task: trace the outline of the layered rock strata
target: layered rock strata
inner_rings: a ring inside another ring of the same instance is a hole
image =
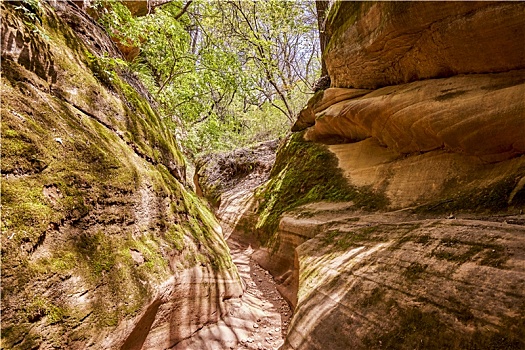
[[[402,154],[411,154],[443,149],[451,152],[476,156],[486,162],[495,162],[519,156],[525,152],[525,117],[525,70],[496,74],[463,75],[449,78],[428,80],[381,88],[358,97],[351,98],[352,94],[362,94],[362,90],[334,88],[326,90],[320,101],[307,109],[315,118],[301,117],[309,112],[304,112],[297,123],[310,126],[305,139],[319,142],[336,143],[358,142],[368,138],[373,138],[390,150]]]
[[[194,177],[194,183],[198,194],[206,198],[213,205],[216,215],[220,220],[224,236],[228,238],[233,234],[236,240],[250,244],[257,244],[257,240],[253,240],[253,233],[249,232],[255,223],[255,213],[257,206],[254,193],[257,188],[268,180],[271,168],[274,162],[279,140],[269,140],[245,149],[240,149],[230,152],[205,155],[197,159]]]
[[[162,349],[172,347],[206,324],[219,320],[228,310],[228,301],[242,296],[243,288],[218,224],[204,203],[184,187],[185,165],[172,134],[163,124],[137,79],[114,59],[119,52],[102,30],[79,9],[66,2],[54,2],[55,8],[44,2],[2,3],[1,39],[2,57],[2,155],[2,220],[1,233],[2,255],[2,347],[12,349],[48,348],[63,349]]]
[[[310,191],[324,191],[328,200],[342,203],[316,203],[305,206],[288,206],[274,231],[266,258],[278,273],[288,276],[289,293],[297,290],[295,313],[284,349],[410,349],[525,348],[523,293],[525,270],[523,263],[525,189],[525,7],[522,3],[468,2],[335,2],[327,18],[326,33],[330,39],[323,54],[332,87],[316,93],[298,117],[292,130],[304,132],[304,144],[321,143],[336,157],[338,170],[332,169],[330,157],[315,155],[320,168],[325,167],[327,173],[318,180],[318,186],[299,181],[286,181],[292,165],[303,164],[310,155],[297,151],[289,157],[278,156],[269,187],[279,183],[281,194],[288,194],[287,186],[296,186],[298,199],[306,191],[308,201],[314,202],[322,196]],[[343,192],[321,186],[342,174],[348,187]],[[281,196],[273,199],[267,191],[262,206],[275,208]]]
[[[523,23],[525,12],[525,4],[509,2],[487,2],[483,1],[467,2],[352,2],[340,1],[335,3],[330,10],[326,25],[326,31],[330,38],[323,55],[333,87],[376,89],[380,87],[401,84],[419,80],[449,77],[462,74],[477,74],[506,72],[525,68],[525,48],[523,41],[525,30]]]
[[[524,346],[525,307],[524,300],[525,280],[523,218],[520,225],[477,220],[425,219],[403,212],[384,214],[365,214],[343,205],[317,203],[301,208],[300,215],[287,215],[282,221],[294,221],[295,230],[286,230],[288,238],[300,227],[302,236],[315,236],[296,248],[300,268],[298,302],[285,345],[280,349],[494,349],[518,349]]]

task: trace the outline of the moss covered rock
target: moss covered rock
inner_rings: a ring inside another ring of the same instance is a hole
[[[281,291],[296,308],[283,349],[516,349],[525,347],[523,276],[525,157],[524,70],[524,45],[513,38],[524,36],[524,7],[522,3],[466,2],[433,3],[423,2],[355,2],[335,1],[326,20],[326,33],[330,38],[323,55],[331,81],[331,88],[315,94],[299,116],[293,130],[305,133],[294,135],[280,150],[270,181],[260,192],[258,232],[268,248],[254,254],[259,261],[279,276]]]
[[[173,137],[140,89],[140,84],[113,55],[112,43],[97,25],[73,6],[58,2],[56,10],[42,2],[33,7],[3,2],[2,7],[2,214],[1,231],[2,253],[2,346],[6,348],[29,349],[38,345],[47,348],[113,348],[125,345],[133,347],[149,341],[148,332],[172,327],[179,329],[161,340],[170,346],[190,335],[194,328],[217,319],[225,310],[222,300],[242,294],[241,285],[216,221],[200,200],[184,187],[184,161]]]
[[[199,193],[209,201],[215,207],[219,209],[222,201],[220,196],[232,190],[238,191],[241,189],[239,185],[247,181],[250,182],[250,187],[256,187],[267,180],[269,172],[275,161],[275,154],[280,140],[272,140],[260,143],[249,148],[239,149],[229,152],[209,154],[199,157],[196,161],[196,165],[194,181]]]
[[[338,166],[338,160],[326,146],[303,140],[304,132],[291,135],[280,148],[277,155],[276,162],[270,174],[270,180],[258,190],[257,197],[260,203],[257,209],[259,216],[256,226],[259,230],[260,238],[263,244],[269,244],[279,224],[281,214],[308,203],[323,201],[346,202],[354,202],[357,207],[378,210],[385,209],[389,202],[384,195],[372,191],[367,187],[356,187],[347,182],[341,170]]]
[[[524,245],[523,226],[478,220],[422,219],[405,212],[382,214],[365,214],[343,206],[336,207],[318,203],[301,208],[302,212],[311,214],[305,219],[302,215],[289,216],[282,235],[291,241],[300,234],[311,238],[297,248],[297,305],[283,349],[518,349],[525,347],[524,320],[525,316],[523,266],[522,262]]]

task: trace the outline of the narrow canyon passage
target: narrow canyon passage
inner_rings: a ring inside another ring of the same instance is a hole
[[[464,350],[525,350],[525,39],[525,2],[458,1],[454,2],[393,1],[205,1],[177,0],[95,1],[21,0],[0,2],[0,160],[0,350],[54,349],[65,350],[272,350]]]
[[[246,289],[241,299],[228,300],[230,309],[228,315],[217,323],[206,325],[191,337],[176,345],[172,350],[216,350],[235,349],[271,350],[278,349],[283,343],[292,313],[288,305],[276,289],[275,283],[271,275],[250,258],[253,249],[230,238],[228,241],[233,261],[237,267]]]

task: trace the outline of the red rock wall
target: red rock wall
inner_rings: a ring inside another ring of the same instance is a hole
[[[299,115],[292,131],[306,130],[305,140],[328,144],[351,186],[388,197],[388,207],[382,212],[368,213],[351,202],[332,205],[313,203],[283,214],[278,234],[280,245],[267,260],[281,262],[299,279],[289,285],[298,286],[297,304],[285,345],[280,349],[520,349],[525,348],[523,290],[525,271],[523,263],[525,189],[525,2],[346,2],[334,3],[327,18],[326,31],[330,39],[323,56],[331,79],[331,88],[317,92]],[[300,159],[286,159],[292,165]]]
[[[334,5],[327,24],[327,30],[331,35],[331,39],[323,56],[334,87],[375,88],[425,79],[448,77],[459,74],[486,73],[503,72],[525,68],[525,2],[482,2],[457,2],[342,2],[336,11]]]

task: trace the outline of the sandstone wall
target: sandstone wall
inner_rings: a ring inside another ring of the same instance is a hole
[[[304,143],[324,143],[337,158],[337,165],[351,190],[348,196],[329,196],[338,204],[316,203],[284,211],[265,260],[276,263],[278,273],[293,277],[284,284],[288,293],[297,290],[295,313],[284,349],[512,349],[525,347],[523,289],[525,270],[523,263],[525,187],[525,7],[523,3],[499,2],[341,2],[333,4],[327,19],[326,32],[330,39],[323,55],[332,83],[330,88],[317,92],[300,114],[292,130],[304,132]],[[285,159],[278,154],[276,168],[287,169],[304,163],[304,154],[296,153]],[[317,181],[322,185],[337,175],[326,158],[318,157],[319,168],[325,167],[327,173]],[[284,194],[288,185],[280,172],[272,177]],[[382,204],[370,207],[363,198]]]
[[[317,204],[302,208],[303,217],[287,215],[283,220],[302,221],[302,235],[311,233],[316,236],[298,247],[299,273],[298,305],[291,323],[286,343],[281,349],[522,349],[525,343],[524,324],[525,317],[523,253],[524,249],[523,222],[519,225],[475,220],[431,219],[423,220],[407,213],[374,214],[368,215],[341,207]]]
[[[332,83],[334,87],[375,88],[426,79],[442,78],[462,74],[497,73],[525,68],[524,26],[525,4],[509,2],[487,2],[483,1],[461,2],[343,2],[334,3],[328,17],[326,29],[331,38],[323,55]]]
[[[495,188],[497,183],[508,181],[512,183],[505,191],[508,205],[519,204],[511,193],[520,191],[519,184],[524,174],[522,157],[525,152],[525,41],[525,7],[522,3],[465,2],[461,3],[405,2],[341,2],[333,5],[326,24],[331,39],[323,56],[326,61],[333,87],[317,93],[299,115],[293,131],[306,130],[305,139],[332,145],[341,144],[331,148],[337,155],[350,183],[361,186],[370,186],[377,192],[386,193],[393,208],[418,205],[428,200],[448,200],[453,192],[466,192],[467,188]]]
[[[184,187],[185,165],[172,134],[162,123],[137,79],[112,59],[119,52],[99,26],[77,8],[65,2],[55,2],[55,9],[42,1],[37,5],[2,2],[1,43],[2,53],[2,149],[2,215],[1,228],[2,262],[2,347],[8,349],[50,348],[59,349],[162,349],[170,347],[190,335],[205,324],[216,321],[227,311],[227,299],[239,297],[244,292],[218,224],[203,203]]]

